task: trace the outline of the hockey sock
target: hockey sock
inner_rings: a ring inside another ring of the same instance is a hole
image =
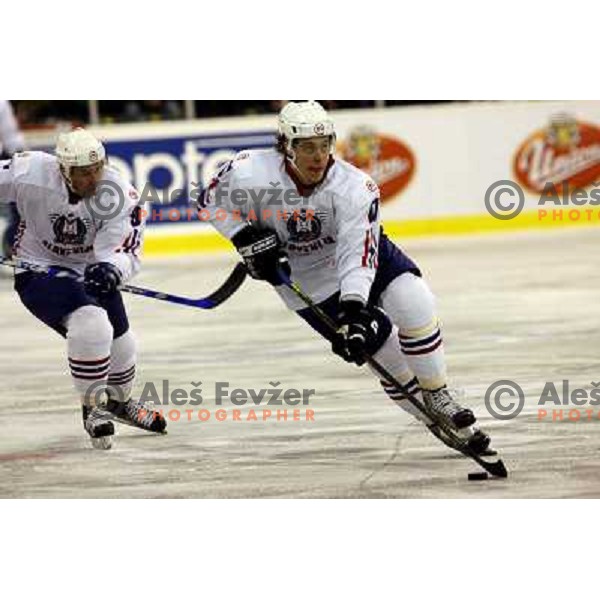
[[[75,388],[79,393],[82,404],[89,406],[95,406],[102,398],[105,391],[110,364],[110,350],[113,330],[106,312],[102,308],[92,305],[87,305],[79,308],[69,315],[66,321],[68,361]]]
[[[108,376],[108,393],[110,398],[121,402],[125,402],[130,398],[136,374],[136,340],[130,328],[126,333],[115,339],[112,343],[110,358],[111,358],[110,370]]]
[[[407,390],[410,393],[421,399],[418,381],[412,373],[404,356],[400,348],[398,333],[397,329],[394,327],[390,335],[380,350],[374,355],[374,359],[393,375]],[[428,422],[419,411],[404,395],[393,383],[382,380],[380,382],[385,392],[394,402],[398,406],[422,422]]]
[[[391,282],[381,296],[381,305],[399,330],[399,338],[401,349],[411,370],[417,377],[421,388],[431,390],[439,389],[446,384],[446,373],[443,344],[438,320],[435,314],[435,301],[432,293],[424,280],[411,273],[405,273]]]

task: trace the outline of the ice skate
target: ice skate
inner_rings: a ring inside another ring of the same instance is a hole
[[[83,405],[82,409],[83,423],[86,431],[90,436],[93,447],[99,449],[111,449],[114,432],[114,425],[110,419],[106,412],[96,407],[91,408]]]
[[[113,399],[109,399],[106,405],[106,410],[110,412],[117,421],[152,432],[159,433],[166,433],[166,421],[159,411],[155,410],[153,404],[131,398],[127,402],[120,402]]]
[[[434,391],[426,390],[422,390],[423,397],[425,405],[432,415],[448,426],[456,430],[460,430],[474,424],[476,419],[472,411],[468,408],[461,407],[456,401],[446,386]]]

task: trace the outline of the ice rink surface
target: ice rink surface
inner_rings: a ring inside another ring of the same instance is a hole
[[[169,380],[169,388],[190,391],[201,381],[203,403],[199,406],[162,406],[165,411],[177,410],[179,421],[170,420],[168,436],[157,436],[120,425],[112,451],[93,450],[82,426],[79,406],[67,371],[64,340],[29,315],[12,290],[12,281],[6,275],[0,282],[0,382],[0,498],[197,498],[295,497],[300,498],[479,498],[600,497],[600,423],[597,406],[592,419],[568,420],[566,406],[563,421],[538,418],[538,400],[546,381],[570,380],[572,387],[590,388],[600,380],[600,269],[596,260],[600,231],[591,227],[562,230],[408,241],[402,246],[419,263],[438,299],[451,385],[466,390],[466,403],[475,409],[483,428],[489,431],[510,472],[509,480],[467,481],[467,473],[478,470],[475,464],[443,446],[386,397],[372,375],[331,355],[326,344],[285,307],[268,285],[249,280],[233,298],[216,310],[202,311],[128,295],[129,317],[140,344],[137,395],[151,381],[162,395],[162,380]],[[147,259],[136,284],[192,296],[203,296],[222,283],[236,261],[233,254],[179,259]],[[215,383],[229,381],[229,389],[316,389],[307,406],[299,406],[301,420],[293,420],[293,406],[254,406],[257,421],[247,420],[251,406],[215,405]],[[484,407],[484,393],[494,380],[514,379],[526,392],[526,407],[515,420],[495,421]],[[287,408],[288,421],[276,420],[276,411]],[[197,409],[209,411],[210,418],[200,421]],[[227,411],[225,421],[215,418],[218,408]],[[305,421],[306,409],[314,410],[314,421]],[[240,421],[233,419],[233,409],[240,409]],[[267,408],[274,414],[263,421]]]

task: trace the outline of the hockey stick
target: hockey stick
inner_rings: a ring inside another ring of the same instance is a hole
[[[501,458],[494,462],[490,462],[483,459],[468,446],[465,441],[458,437],[454,431],[443,422],[438,422],[426,407],[417,397],[412,394],[382,365],[371,356],[365,353],[364,357],[367,363],[379,374],[381,378],[393,384],[417,409],[434,424],[427,428],[446,445],[450,445],[456,450],[475,461],[489,473],[495,477],[506,478],[508,473]],[[300,298],[320,321],[327,327],[332,334],[337,333],[338,329],[337,324],[318,306],[312,300],[307,294],[280,269],[278,269],[278,274],[283,284]],[[445,441],[443,435],[447,438]]]
[[[247,275],[247,270],[243,263],[238,263],[223,284],[211,294],[203,298],[195,299],[126,284],[119,287],[120,291],[177,304],[203,309],[213,309],[224,302],[237,291],[244,281]],[[33,272],[42,273],[54,277],[69,277],[83,282],[83,277],[58,267],[45,267],[19,259],[11,259],[4,257],[0,257],[0,265],[28,270]]]

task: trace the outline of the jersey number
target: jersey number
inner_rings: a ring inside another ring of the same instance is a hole
[[[141,207],[137,206],[132,210],[131,215],[131,226],[135,228],[140,226],[142,221],[142,212]]]

